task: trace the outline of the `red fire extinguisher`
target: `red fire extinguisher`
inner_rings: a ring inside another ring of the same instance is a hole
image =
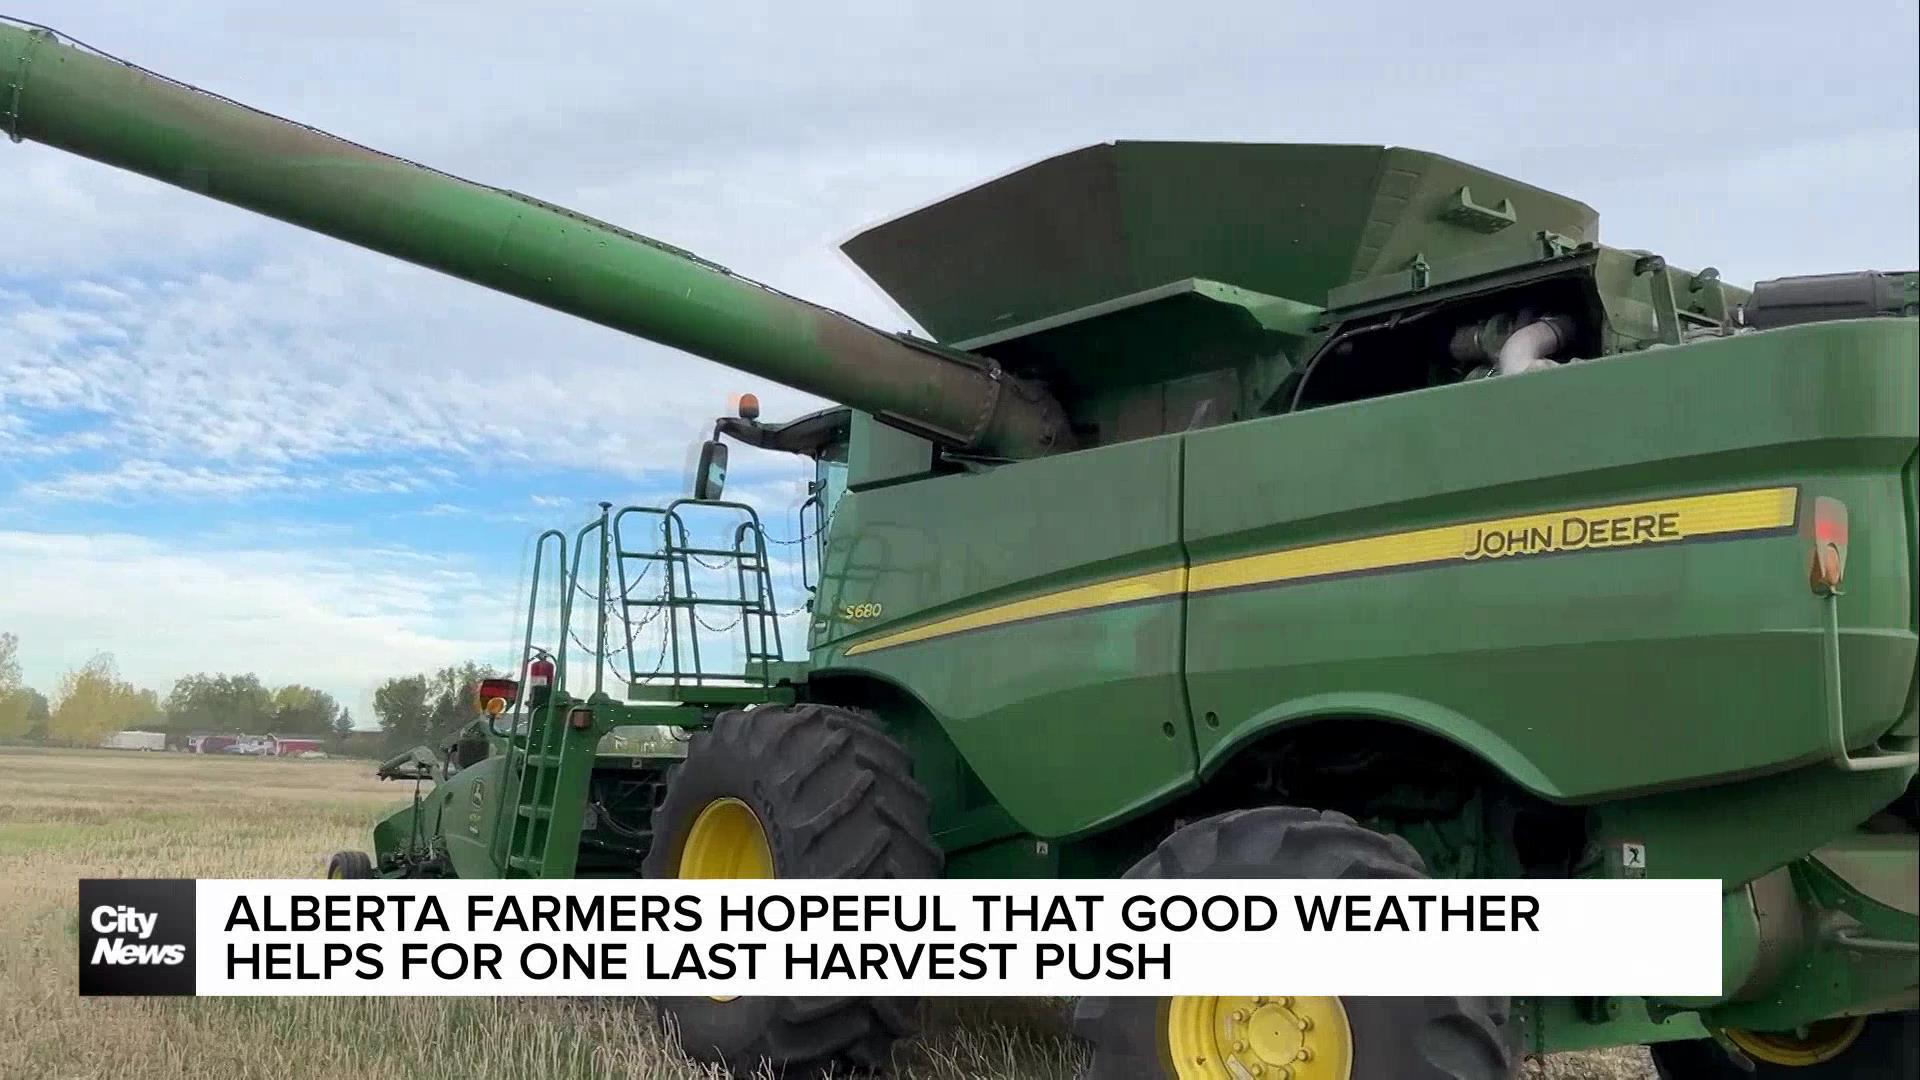
[[[537,709],[545,706],[552,692],[556,665],[547,656],[538,656],[529,663],[527,669],[527,704],[530,709]]]

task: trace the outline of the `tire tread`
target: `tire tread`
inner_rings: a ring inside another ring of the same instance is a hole
[[[719,715],[710,729],[694,734],[678,777],[722,763],[740,766],[751,778],[749,804],[778,810],[762,817],[786,876],[833,880],[939,878],[944,859],[927,826],[930,799],[912,776],[912,757],[868,714],[827,705],[806,704],[731,711]],[[747,1074],[769,1067],[775,1074],[881,1070],[889,1064],[896,1042],[915,1031],[918,1003],[912,999],[848,997],[773,997],[770,1021],[761,1030],[738,1032],[727,1047],[687,1046],[690,1056]],[[704,784],[672,784],[654,815],[654,834],[664,840],[689,823],[708,797]],[[642,871],[647,878],[673,877],[679,845],[661,841],[651,850]]]
[[[1124,875],[1128,879],[1194,878],[1376,880],[1426,878],[1426,863],[1404,838],[1372,831],[1343,813],[1294,807],[1264,807],[1233,811],[1188,824],[1172,834]],[[1354,1076],[1354,1080],[1496,1080],[1512,1076],[1516,1058],[1504,1032],[1510,1009],[1505,998],[1455,997],[1411,999],[1352,999],[1350,1006],[1404,1011],[1396,1020],[1414,1028],[1403,1051],[1413,1059],[1391,1060]],[[1156,1026],[1139,1003],[1152,999],[1084,999],[1075,1010],[1075,1029],[1094,1049],[1085,1080],[1138,1080],[1162,1068],[1151,1028]]]

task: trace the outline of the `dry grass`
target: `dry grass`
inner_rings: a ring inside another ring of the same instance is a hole
[[[366,846],[370,823],[409,795],[406,787],[374,781],[365,762],[272,760],[98,751],[52,752],[0,748],[0,1073],[0,1077],[99,1080],[193,1077],[274,1080],[568,1080],[575,1077],[697,1078],[709,1075],[677,1054],[642,1007],[629,1000],[288,998],[280,999],[81,999],[75,988],[75,887],[79,878],[122,876],[267,878],[315,876],[331,851]],[[927,1036],[904,1053],[903,1074],[916,1080],[1071,1078],[1081,1062],[1058,1007],[1034,1001],[941,1002],[929,1010]],[[1565,1056],[1543,1064],[1534,1075],[1552,1080],[1639,1080],[1650,1075],[1635,1054]]]

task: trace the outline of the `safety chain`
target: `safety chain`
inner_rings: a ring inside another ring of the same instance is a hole
[[[654,594],[651,601],[632,601],[632,596],[651,571],[653,563],[649,561],[618,596],[599,597],[576,578],[572,583],[580,595],[599,601],[604,617],[621,620],[625,639],[607,650],[599,659],[616,682],[652,683],[663,676],[672,636],[671,624],[661,631],[651,671],[641,674],[634,642],[641,632],[670,611],[666,589]],[[718,635],[739,628],[750,613],[742,608],[732,619],[716,625],[700,616],[698,595],[689,595],[688,617],[698,628]],[[800,513],[803,534],[787,540],[769,535],[762,527],[759,534],[765,543],[785,548],[813,541],[831,527],[831,515],[822,519],[818,528],[804,532],[804,512]],[[725,557],[711,562],[689,551],[681,554],[707,570],[723,571],[754,553],[745,551],[730,559]],[[787,610],[773,608],[753,614],[763,618],[784,619],[809,611],[811,598]],[[589,656],[596,653],[571,626],[566,631],[574,646]],[[637,619],[626,619],[622,607],[648,606],[648,613]],[[628,672],[623,675],[613,660],[623,653],[628,658]]]
[[[616,681],[625,681],[638,676],[633,647],[635,634],[657,620],[667,609],[664,603],[666,596],[664,591],[655,595],[654,600],[660,601],[647,616],[628,624],[623,619],[624,643],[612,647],[599,659]],[[594,656],[597,651],[582,640],[570,625],[567,635],[581,652]],[[669,636],[663,632],[653,674],[657,675],[664,663]],[[603,613],[612,619],[621,617],[618,603],[609,597],[602,605]],[[614,657],[624,653],[628,656],[630,672],[623,676],[613,663]],[[575,587],[591,599],[593,594],[575,582]],[[631,595],[632,585],[622,599]]]
[[[637,665],[633,666],[632,675],[633,680],[643,683],[650,683],[661,675],[665,663],[669,639],[669,633],[662,633],[660,637],[660,645],[655,660],[653,670],[644,676],[640,676],[637,669]]]
[[[652,608],[651,613],[630,624],[633,629],[643,628],[658,619],[666,609],[665,602],[667,595],[663,592],[654,597],[653,601],[648,603]]]
[[[596,650],[583,641],[573,629],[569,626],[567,633],[577,648],[586,653],[593,654]],[[608,658],[624,653],[630,653],[632,644],[631,638],[628,638],[625,644],[612,647],[608,649],[606,654]]]
[[[619,670],[613,666],[612,658],[624,649],[609,649],[605,656],[596,657],[605,667],[607,673],[615,677],[615,682],[622,681]],[[577,634],[569,627],[567,632],[569,637],[582,652],[591,655],[595,655],[596,650],[581,641]]]
[[[779,546],[792,546],[814,540],[829,529],[832,519],[832,515],[828,515],[822,519],[820,526],[813,531],[789,540],[771,536],[767,534],[763,527],[762,536],[767,542]],[[800,530],[804,533],[804,522]]]
[[[640,573],[628,584],[625,591],[621,593],[619,599],[624,602],[631,596],[634,589],[644,582],[652,567],[650,562],[641,569]],[[582,595],[591,599],[596,598],[595,593],[582,585],[576,577],[573,582],[573,587]],[[609,597],[604,601],[610,605],[614,603],[613,598]]]
[[[689,613],[695,622],[703,628],[715,633],[722,633],[727,632],[740,625],[746,614],[743,609],[732,621],[720,626],[714,626],[699,617],[697,606],[689,606]]]
[[[767,535],[765,538],[769,544],[782,547],[791,547],[815,539],[822,530],[816,529],[813,533],[791,539],[784,539]]]
[[[609,621],[620,620],[632,630],[642,629],[657,619],[665,609],[663,605],[648,605],[654,607],[651,613],[629,623],[623,619],[620,609],[620,603],[609,598],[602,605],[602,612],[609,617]],[[582,650],[592,652],[579,638],[573,628],[569,626],[567,633]],[[610,650],[610,655],[623,651],[630,651],[633,634],[628,633],[626,646]],[[595,594],[575,584],[582,594],[591,600]],[[655,594],[654,600],[664,602],[665,592]]]

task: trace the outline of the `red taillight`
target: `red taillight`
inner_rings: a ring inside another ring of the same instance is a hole
[[[478,691],[479,698],[484,701],[496,698],[503,698],[510,704],[518,698],[518,683],[513,679],[500,677],[481,679]]]
[[[1809,571],[1809,583],[1815,593],[1823,596],[1837,594],[1844,577],[1848,540],[1848,516],[1846,507],[1840,500],[1824,496],[1814,499],[1812,529],[1813,543]]]
[[[585,708],[575,708],[569,712],[568,717],[569,725],[576,730],[587,730],[592,726],[593,718],[592,712]]]
[[[479,708],[489,716],[497,716],[501,714],[517,700],[518,684],[512,679],[495,677],[482,679],[478,685],[476,692],[476,698]]]

